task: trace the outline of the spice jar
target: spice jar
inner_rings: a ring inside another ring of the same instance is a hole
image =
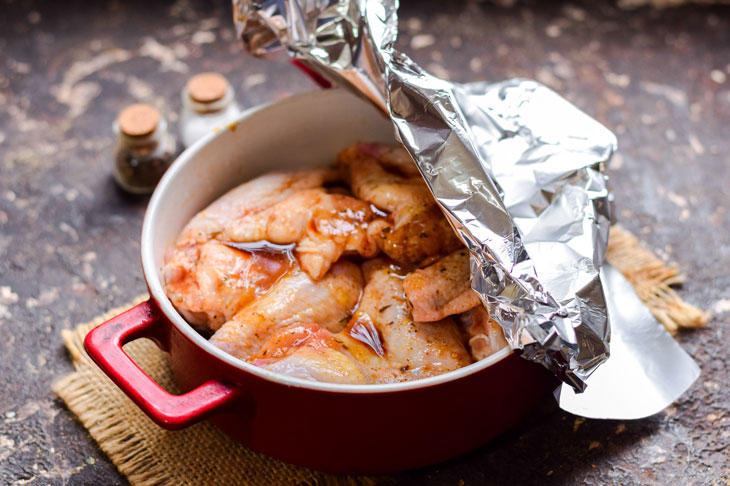
[[[175,157],[176,145],[175,138],[167,132],[167,122],[154,107],[143,104],[134,104],[124,109],[119,115],[114,125],[114,130],[117,136],[117,144],[115,160],[114,175],[116,182],[126,191],[137,194],[147,194],[152,192],[160,179]]]
[[[234,120],[240,112],[240,108],[235,102],[233,89],[225,78],[218,73],[211,72],[199,74],[191,78],[182,92],[182,111],[180,119],[180,134],[183,145],[188,147],[196,141],[216,128],[224,125]]]

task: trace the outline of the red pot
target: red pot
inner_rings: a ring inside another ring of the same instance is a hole
[[[236,359],[213,346],[184,321],[166,297],[161,280],[164,249],[174,241],[187,220],[228,189],[269,170],[330,164],[341,149],[360,140],[393,142],[391,123],[364,101],[336,89],[298,95],[243,114],[237,124],[203,139],[181,155],[160,183],[149,204],[142,231],[142,264],[151,299],[95,328],[86,338],[85,347],[90,356],[151,419],[166,429],[180,429],[206,418],[247,447],[284,461],[330,472],[383,473],[423,466],[457,456],[499,435],[531,412],[547,396],[555,384],[550,375],[539,366],[522,359],[507,348],[486,359],[447,374],[413,382],[378,385],[343,385],[311,382],[275,374]],[[179,396],[170,395],[150,379],[122,350],[122,344],[143,337],[152,339],[168,354],[177,382],[189,392]]]

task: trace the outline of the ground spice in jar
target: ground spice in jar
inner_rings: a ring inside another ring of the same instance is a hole
[[[143,104],[134,104],[122,110],[117,118],[114,128],[117,138],[117,144],[114,164],[114,177],[119,186],[126,191],[137,194],[147,194],[152,192],[162,176],[174,159],[176,151],[176,140],[167,130],[167,122],[154,107]]]

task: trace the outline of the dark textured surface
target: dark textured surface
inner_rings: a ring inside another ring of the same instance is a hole
[[[405,2],[401,10],[401,46],[428,69],[460,81],[524,76],[536,78],[553,87],[617,132],[622,149],[611,170],[621,222],[661,255],[680,264],[690,277],[681,295],[694,304],[716,311],[710,328],[680,335],[679,340],[701,365],[703,376],[677,404],[649,419],[631,422],[582,420],[561,412],[551,413],[462,458],[424,470],[373,480],[380,484],[728,484],[730,480],[730,393],[727,388],[730,267],[728,188],[730,181],[730,8],[691,7],[662,11],[620,11],[610,3],[540,3],[505,8],[483,3]],[[145,290],[138,262],[138,239],[146,198],[130,198],[117,191],[110,178],[113,116],[126,104],[138,100],[154,103],[170,115],[179,109],[179,90],[191,73],[218,69],[232,80],[242,104],[249,106],[314,87],[284,61],[256,61],[243,54],[234,40],[228,2],[72,1],[59,2],[3,1],[0,7],[0,349],[0,484],[109,485],[126,483],[50,389],[50,382],[72,370],[60,339],[60,331],[128,301]]]

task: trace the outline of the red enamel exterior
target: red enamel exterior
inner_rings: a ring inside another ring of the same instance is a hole
[[[112,379],[154,422],[167,429],[178,429],[207,418],[230,436],[257,451],[290,463],[332,472],[363,473],[385,473],[428,465],[460,455],[494,438],[528,415],[549,393],[555,382],[542,368],[513,354],[482,370],[448,382],[406,390],[366,393],[324,391],[273,382],[226,363],[191,340],[171,323],[151,299],[108,321],[90,332],[85,341],[85,347],[92,358]],[[123,343],[142,337],[153,339],[167,353],[178,383],[189,392],[179,396],[170,395],[150,379],[122,350]]]

